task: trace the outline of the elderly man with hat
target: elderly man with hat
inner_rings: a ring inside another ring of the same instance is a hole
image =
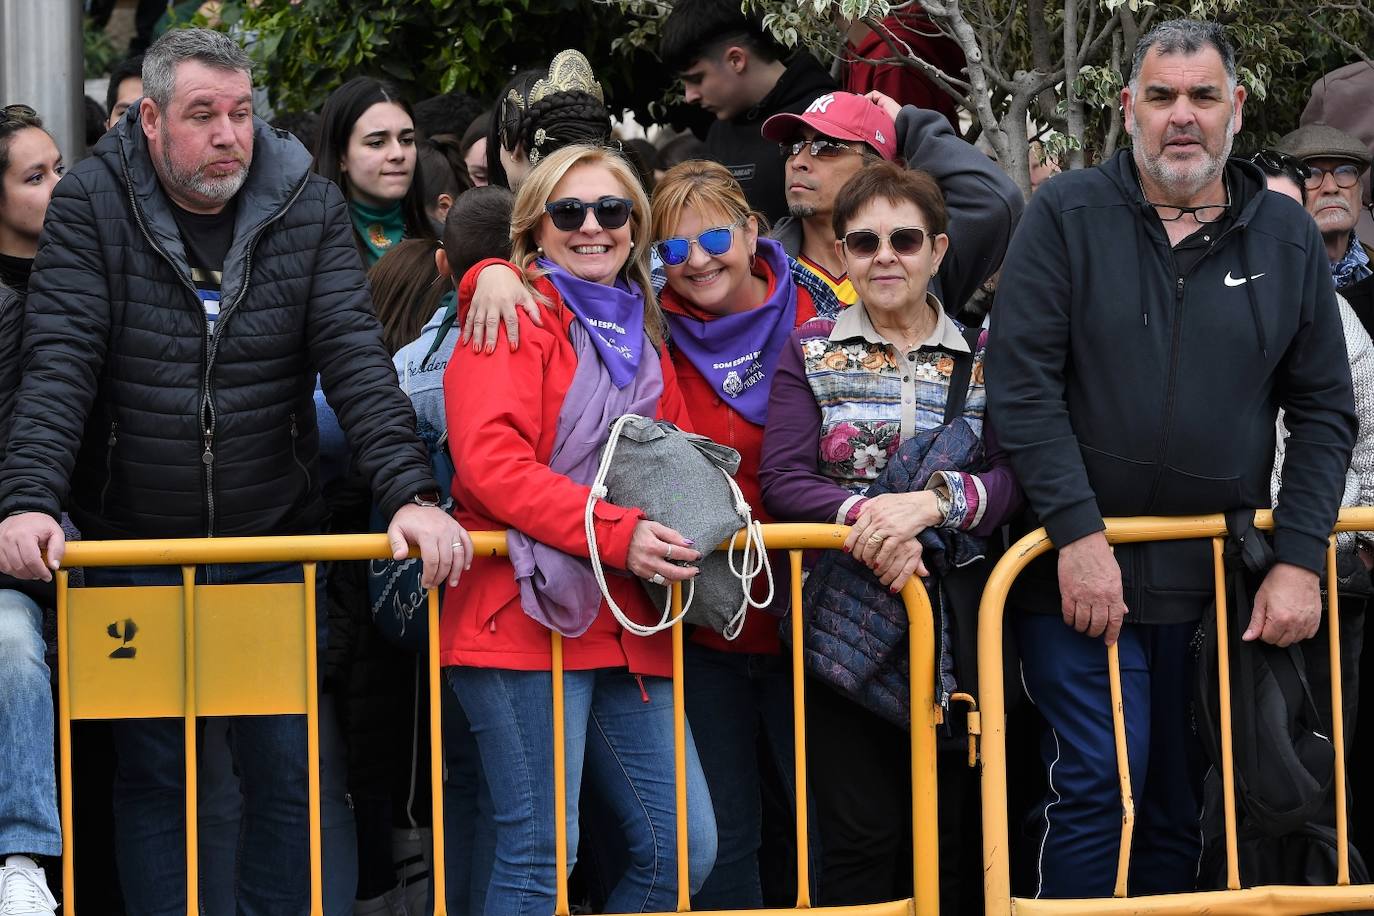
[[[1316,221],[1326,246],[1333,280],[1338,291],[1347,298],[1367,329],[1374,335],[1374,250],[1361,242],[1356,231],[1361,205],[1361,182],[1371,163],[1370,150],[1361,140],[1345,132],[1324,124],[1311,124],[1290,132],[1279,141],[1278,149],[1303,162],[1311,170],[1306,179],[1306,207]]]
[[[772,234],[815,280],[813,293],[851,305],[857,298],[838,255],[832,221],[833,203],[844,184],[871,160],[905,161],[908,166],[929,172],[941,187],[948,207],[950,248],[930,288],[950,314],[957,314],[969,297],[998,268],[1025,203],[1018,188],[993,160],[957,136],[940,112],[897,103],[876,90],[864,96],[838,91],[820,95],[801,114],[783,113],[769,118],[762,127],[763,138],[781,143],[786,162],[784,191],[790,215],[778,222]]]

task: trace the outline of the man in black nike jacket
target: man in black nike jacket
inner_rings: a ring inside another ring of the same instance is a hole
[[[1318,575],[1339,504],[1356,428],[1351,381],[1322,238],[1296,202],[1265,190],[1264,176],[1250,164],[1228,158],[1246,92],[1236,81],[1234,53],[1219,25],[1178,19],[1158,26],[1139,41],[1122,103],[1134,146],[1100,166],[1053,177],[1031,200],[1008,252],[993,313],[987,372],[989,414],[1037,515],[1059,552],[1031,568],[1012,597],[1026,689],[1050,725],[1043,747],[1050,791],[1032,814],[1037,838],[1037,897],[1098,897],[1112,894],[1122,821],[1103,642],[1119,644],[1130,763],[1138,816],[1129,878],[1132,894],[1191,891],[1199,858],[1199,779],[1188,765],[1189,641],[1214,587],[1209,544],[1193,541],[1110,548],[1103,534],[1103,516],[1196,514],[1268,505],[1276,410],[1285,407],[1290,436],[1273,542],[1278,562],[1262,583],[1245,637],[1283,646],[1312,636],[1320,618]]]

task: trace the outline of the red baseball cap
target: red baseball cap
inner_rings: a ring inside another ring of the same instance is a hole
[[[809,126],[820,134],[837,139],[864,142],[885,159],[891,161],[897,156],[895,123],[881,107],[860,95],[838,91],[823,95],[812,102],[801,114],[783,113],[767,118],[762,127],[763,138],[780,143],[795,139],[802,126]]]

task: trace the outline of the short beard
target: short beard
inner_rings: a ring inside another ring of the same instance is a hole
[[[819,209],[813,205],[799,204],[789,204],[789,213],[793,218],[804,219],[815,216]]]
[[[1223,147],[1218,157],[1212,158],[1209,153],[1205,161],[1194,166],[1176,167],[1165,160],[1163,150],[1153,157],[1146,153],[1138,121],[1131,133],[1137,167],[1155,183],[1168,191],[1174,200],[1190,200],[1201,190],[1217,180],[1222,174],[1232,149],[1234,137],[1233,121],[1228,119]]]
[[[241,163],[241,168],[233,175],[212,179],[202,175],[200,169],[183,170],[174,163],[170,155],[171,140],[164,126],[160,130],[163,165],[167,179],[179,190],[188,195],[211,201],[223,203],[228,201],[235,196],[245,183],[249,169],[248,162]]]

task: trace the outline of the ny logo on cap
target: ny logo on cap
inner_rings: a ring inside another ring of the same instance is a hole
[[[836,100],[834,94],[828,94],[818,98],[809,105],[804,113],[825,113],[830,105]]]

